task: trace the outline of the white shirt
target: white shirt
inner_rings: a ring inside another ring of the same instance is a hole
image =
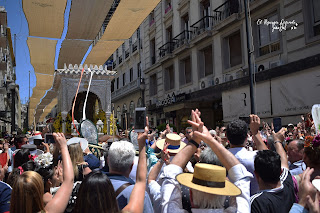
[[[164,170],[160,177],[163,181],[161,188],[160,199],[161,197],[161,212],[167,213],[168,212],[188,212],[182,208],[182,201],[181,188],[179,182],[175,179],[176,175],[180,174],[183,172],[182,168],[174,164],[170,164],[164,168]],[[249,202],[250,198],[250,179],[252,176],[245,168],[242,164],[237,164],[228,171],[229,176],[229,180],[242,190],[242,194],[236,197],[237,207],[236,212],[242,212],[246,213],[250,212],[250,206]],[[218,209],[214,210],[210,209],[192,209],[192,212],[230,212],[231,209]],[[153,190],[156,182],[152,181],[149,185],[151,185],[150,192]],[[155,187],[160,187],[159,185]]]
[[[251,179],[250,188],[250,194],[252,195],[259,191],[259,186],[257,181],[254,175],[254,161],[257,151],[249,151],[244,147],[237,147],[235,148],[230,148],[229,151],[239,160],[241,164],[243,164],[248,171],[253,175],[253,179]]]

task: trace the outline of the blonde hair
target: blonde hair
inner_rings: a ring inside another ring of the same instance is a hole
[[[84,162],[83,156],[83,152],[79,143],[75,143],[77,144],[72,144],[68,145],[68,149],[72,163],[73,167],[74,175],[75,178],[77,178],[79,174],[78,165]]]
[[[192,200],[195,206],[197,206],[197,208],[204,209],[224,209],[224,205],[226,198],[226,196],[220,195],[211,194],[203,192],[190,188],[192,192]]]
[[[10,210],[11,213],[30,213],[39,212],[44,210],[43,196],[44,192],[44,188],[43,181],[41,177],[37,172],[31,171],[26,171],[17,177],[13,185],[13,188],[11,193]]]

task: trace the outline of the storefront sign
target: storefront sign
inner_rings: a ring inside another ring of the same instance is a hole
[[[173,91],[171,97],[168,93],[168,95],[165,99],[159,100],[156,102],[156,107],[161,107],[170,105],[176,103],[181,102],[187,99],[185,93],[180,94],[176,96]]]

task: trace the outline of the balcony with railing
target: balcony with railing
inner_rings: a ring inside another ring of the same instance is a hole
[[[127,59],[130,55],[130,49],[127,49],[125,52],[125,59]]]
[[[117,89],[113,92],[111,94],[112,101],[115,101],[122,97],[132,93],[140,90],[140,78],[137,79],[129,83],[118,89]]]
[[[171,3],[169,3],[166,8],[165,10],[165,14],[167,14],[172,8],[172,7]]]
[[[206,31],[207,31],[211,30],[214,24],[214,17],[212,16],[205,16],[199,20],[192,25],[190,26],[193,32],[193,37],[197,36]]]
[[[174,49],[176,49],[185,44],[189,43],[190,38],[191,40],[192,31],[186,30],[183,31],[179,34],[173,38],[174,43],[175,41]]]
[[[174,49],[175,43],[176,42],[170,41],[160,47],[159,50],[159,56],[162,57],[167,56],[165,55],[171,54]]]
[[[136,50],[137,52],[139,42],[138,39],[132,44],[132,52],[133,54]]]
[[[239,1],[240,0],[226,0],[225,2],[213,10],[214,24],[215,25],[216,25],[223,21],[234,14],[240,13],[241,11],[241,5]]]
[[[118,58],[119,64],[120,65],[122,63],[123,59],[122,55]]]
[[[117,65],[115,60],[114,62],[113,60],[113,65],[112,66],[114,70],[116,66]]]

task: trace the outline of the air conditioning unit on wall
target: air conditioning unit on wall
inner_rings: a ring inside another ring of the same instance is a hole
[[[266,63],[261,63],[256,65],[256,67],[255,72],[260,72],[266,70],[270,69],[269,68],[269,62],[264,62]]]
[[[207,85],[207,83],[203,80],[201,81],[199,87],[200,85],[200,89],[205,89]]]
[[[234,78],[233,74],[225,74],[224,77],[224,82],[226,82],[234,80]]]
[[[223,83],[222,78],[221,76],[217,77],[214,77],[214,85],[217,85]]]

